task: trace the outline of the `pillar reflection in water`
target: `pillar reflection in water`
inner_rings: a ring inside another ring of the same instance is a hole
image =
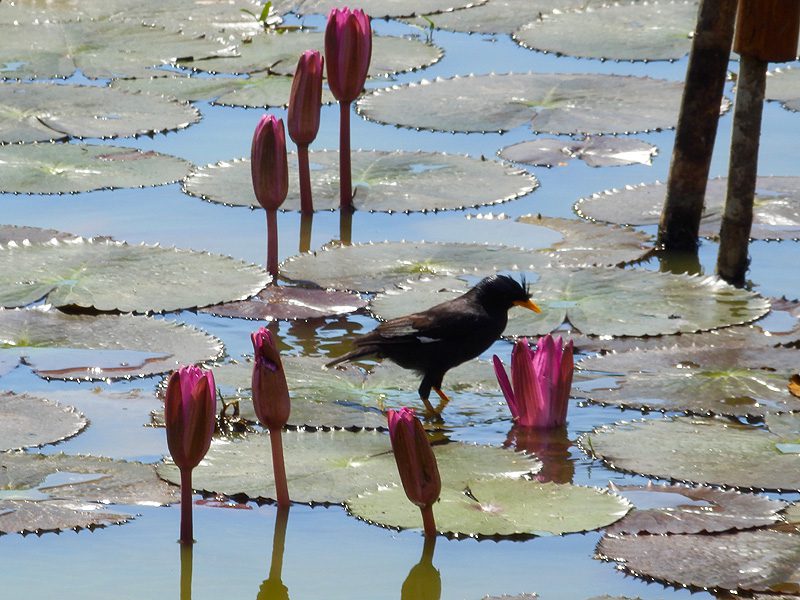
[[[180,600],[191,600],[192,596],[192,580],[193,558],[193,546],[189,544],[180,544]]]
[[[289,600],[288,588],[282,583],[282,569],[286,532],[289,514],[289,507],[277,508],[273,540],[273,545],[271,561],[268,578],[263,581],[257,596],[257,600]]]
[[[432,562],[436,541],[436,537],[426,535],[421,557],[418,563],[412,567],[401,588],[401,600],[441,600],[441,578],[439,570],[435,568]]]
[[[309,252],[311,247],[311,243],[313,219],[314,214],[313,213],[301,214],[300,230],[299,253],[303,254]]]

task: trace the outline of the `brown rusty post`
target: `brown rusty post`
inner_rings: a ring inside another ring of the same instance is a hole
[[[658,243],[666,250],[697,252],[699,227],[708,177],[733,36],[737,0],[701,0],[686,76],[686,81],[676,131],[665,200],[658,231]]]
[[[748,253],[749,237],[752,223],[758,161],[758,153],[768,61],[782,62],[793,60],[797,54],[798,33],[800,29],[800,0],[740,0],[736,29],[734,50],[740,54],[740,68],[737,84],[726,200],[720,233],[720,245],[717,263],[717,274],[728,282],[738,286],[744,285],[746,272],[749,264]]]

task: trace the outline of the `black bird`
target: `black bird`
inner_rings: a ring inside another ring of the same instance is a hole
[[[328,367],[347,361],[369,356],[388,358],[404,368],[416,371],[424,377],[418,390],[421,399],[431,414],[439,414],[450,400],[441,389],[443,377],[448,370],[479,355],[500,337],[507,324],[508,310],[515,304],[540,313],[539,308],[532,302],[526,284],[506,275],[493,275],[483,279],[465,294],[424,311],[396,318],[382,323],[374,330],[356,339],[354,350],[328,363]],[[429,401],[431,388],[435,391],[442,401],[435,410]]]

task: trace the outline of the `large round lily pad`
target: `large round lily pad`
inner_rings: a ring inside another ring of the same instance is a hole
[[[39,535],[46,532],[54,532],[71,529],[77,531],[81,529],[92,529],[109,525],[123,524],[134,517],[130,515],[117,514],[107,511],[100,505],[83,504],[79,505],[72,501],[51,500],[46,502],[21,500],[0,500],[0,532],[5,534],[16,533],[26,534],[31,533]]]
[[[487,0],[477,0],[473,2],[469,0],[360,0],[357,6],[373,19],[387,18],[412,17],[419,14],[425,14],[449,12],[471,6],[485,4]],[[349,4],[341,0],[296,0],[293,7],[293,12],[303,15],[314,14],[328,14],[332,8],[345,6]]]
[[[167,320],[127,315],[104,315],[94,316],[68,315],[53,309],[13,310],[0,309],[0,364],[6,362],[9,369],[15,367],[21,360],[39,376],[51,379],[104,380],[147,376],[172,370],[184,364],[193,364],[213,360],[222,354],[222,344],[218,339],[196,329]]]
[[[542,138],[532,141],[523,142],[504,148],[499,152],[499,156],[508,161],[537,166],[551,167],[564,165],[569,159],[580,159],[591,167],[621,166],[635,164],[651,165],[657,150],[656,146],[635,138],[604,136],[600,137],[588,137],[581,140],[570,140],[547,138]]]
[[[219,316],[262,320],[267,319],[313,319],[350,313],[365,307],[367,303],[356,294],[342,291],[300,287],[268,286],[251,299],[217,305],[202,309],[201,312],[207,312]]]
[[[740,492],[733,490],[722,490],[704,486],[698,487],[654,485],[649,483],[645,486],[611,486],[614,491],[632,502],[637,507],[624,518],[606,529],[606,534],[679,534],[710,533],[732,530],[742,530],[770,525],[779,521],[778,512],[787,506],[786,502],[772,499],[766,496]]]
[[[753,211],[753,223],[749,237],[756,239],[800,239],[800,177],[766,176],[757,179]],[[658,182],[651,184],[643,184],[597,193],[576,203],[575,210],[580,216],[592,220],[629,225],[653,225],[659,222],[666,194],[667,185]],[[700,235],[711,238],[718,238],[723,212],[727,186],[727,178],[710,179],[706,189],[704,208],[700,224]]]
[[[108,240],[81,240],[54,242],[19,248],[8,248],[0,252],[0,305],[7,307],[25,306],[42,299],[55,306],[71,306],[107,311],[135,312],[170,311],[247,298],[263,288],[269,279],[262,268],[227,257],[192,251],[142,245],[134,246]]]
[[[800,490],[800,454],[797,450],[798,433],[787,438],[759,428],[717,418],[676,417],[668,420],[649,420],[617,423],[611,426],[603,426],[583,435],[579,440],[580,445],[613,468],[661,478],[682,481],[744,488]]]
[[[627,408],[743,416],[763,416],[768,412],[800,410],[800,400],[789,393],[785,384],[800,360],[800,352],[792,348],[771,348],[727,344],[719,346],[688,348],[675,347],[649,350],[635,350],[586,358],[579,363],[580,368],[602,379],[601,387],[592,386],[591,380],[582,386],[589,399],[598,403],[618,405]]]
[[[283,438],[289,493],[293,501],[307,503],[340,503],[368,489],[400,482],[388,435],[375,432],[354,433],[343,431],[322,432],[284,431]],[[268,434],[252,434],[238,441],[214,441],[203,462],[193,472],[193,486],[198,489],[233,495],[242,494],[252,499],[275,498],[275,492]],[[539,468],[539,463],[530,457],[497,448],[451,443],[434,447],[442,480],[455,488],[477,477],[515,478]],[[158,473],[168,481],[179,482],[179,471],[173,464],[165,463],[158,466]]]
[[[43,398],[8,392],[0,393],[0,451],[35,447],[58,442],[78,434],[89,422],[71,407],[61,405]]]
[[[62,85],[50,83],[5,83],[0,86],[0,142],[7,143],[62,140],[70,136],[104,138],[134,136],[181,129],[199,120],[200,114],[192,107],[159,97],[132,94],[101,87]]]
[[[355,196],[353,205],[360,210],[391,212],[434,211],[494,204],[514,199],[532,191],[538,184],[533,176],[495,161],[439,153],[392,151],[353,151],[352,158],[352,177]],[[187,193],[211,201],[229,205],[259,207],[252,188],[249,159],[222,162],[198,169],[187,178],[183,188]],[[316,210],[334,210],[339,208],[339,152],[318,151],[309,153],[313,201]],[[290,188],[286,201],[281,207],[285,210],[301,210],[296,155],[291,155]]]
[[[227,0],[223,2],[209,2],[205,0],[172,0],[168,2],[160,2],[156,0],[144,0],[134,4],[126,3],[111,16],[116,20],[137,21],[151,27],[162,27],[170,31],[178,31],[189,37],[202,37],[213,39],[234,40],[238,38],[248,39],[263,32],[263,24],[256,19],[265,6],[258,0]],[[288,8],[283,9],[284,0],[274,0],[271,5],[276,12],[288,12]]]
[[[443,486],[441,498],[433,507],[437,529],[444,533],[471,536],[557,535],[593,530],[610,524],[624,516],[630,508],[630,504],[617,496],[595,488],[567,484],[541,483],[524,479],[497,479],[488,481],[471,480],[463,490]],[[369,522],[396,528],[420,528],[421,518],[418,507],[409,502],[401,486],[384,486],[349,500],[344,504],[351,513]]]
[[[582,333],[590,335],[630,336],[658,335],[705,330],[752,321],[769,312],[769,302],[753,293],[735,288],[715,278],[667,274],[650,271],[592,267],[581,268],[552,267],[538,270],[542,277],[531,286],[532,298],[543,312],[511,310],[505,335],[545,335],[567,322]],[[405,283],[406,291],[380,294],[371,302],[371,310],[384,320],[419,311],[453,298],[467,290],[465,285],[452,287],[452,279],[443,282],[432,280]]]
[[[371,91],[357,103],[359,113],[369,119],[382,123],[439,131],[472,132],[504,131],[526,125],[536,132],[564,134],[629,133],[670,128],[675,125],[683,86],[679,83],[640,77],[594,74],[527,73],[523,74],[493,74],[439,79]],[[458,110],[453,110],[453,98],[459,98]]]
[[[766,99],[780,102],[783,107],[792,111],[800,111],[800,69],[788,67],[784,67],[768,73],[765,93]]]
[[[63,240],[73,240],[79,237],[71,233],[50,229],[26,226],[6,225],[0,225],[0,245],[4,246],[7,245],[17,246],[22,245],[29,245],[33,243],[39,243],[48,242],[54,239]]]
[[[294,31],[296,32],[278,33],[271,32],[254,37],[250,43],[239,45],[237,56],[181,61],[182,65],[198,70],[216,73],[232,73],[237,74],[259,72],[268,69],[272,74],[294,75],[298,58],[305,50],[314,49],[324,53],[324,32]],[[373,36],[372,56],[368,75],[374,78],[422,68],[437,62],[442,56],[441,48],[414,39],[383,36]]]
[[[0,146],[0,192],[7,193],[42,194],[71,193],[102,189],[154,186],[174,182],[183,178],[188,172],[191,165],[185,160],[151,151],[145,152],[135,149],[102,145],[74,144],[25,144]]]
[[[513,37],[522,46],[536,50],[579,57],[619,60],[677,60],[689,52],[697,18],[698,7],[695,2],[656,2],[643,3],[635,2],[595,6],[589,5],[584,10],[562,11],[542,15],[541,19],[534,20],[516,31]]]

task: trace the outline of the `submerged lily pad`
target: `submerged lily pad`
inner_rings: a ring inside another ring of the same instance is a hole
[[[517,336],[546,335],[567,322],[585,335],[635,336],[671,334],[681,332],[693,332],[752,321],[769,312],[769,302],[753,293],[735,288],[715,278],[668,274],[649,271],[593,267],[579,268],[551,267],[537,271],[542,275],[531,287],[532,298],[541,309],[541,313],[519,310],[510,311],[508,324],[504,335]],[[408,291],[379,294],[370,304],[372,311],[383,319],[389,319],[425,309],[460,295],[465,289],[432,279],[404,284]],[[625,311],[617,310],[624,305]]]
[[[582,159],[589,167],[601,167],[640,164],[650,165],[657,152],[657,147],[641,140],[630,138],[602,136],[604,137],[588,137],[582,140],[569,140],[545,138],[520,143],[504,148],[499,152],[499,156],[508,161],[536,166],[552,167],[564,165],[568,159]]]
[[[720,347],[670,348],[630,351],[586,358],[578,364],[590,377],[593,373],[602,379],[602,387],[593,387],[590,381],[583,386],[589,399],[597,403],[618,405],[626,408],[669,411],[685,411],[740,416],[763,416],[768,412],[800,410],[800,400],[792,397],[785,384],[800,359],[800,353],[796,349],[755,347],[727,344]]]
[[[604,537],[598,546],[597,553],[601,558],[620,562],[625,570],[641,577],[651,578],[677,586],[688,586],[706,589],[722,589],[735,591],[800,592],[800,578],[796,558],[800,551],[800,535],[770,530],[755,530],[735,533],[725,533],[712,536],[698,535],[652,535]]]
[[[542,15],[540,19],[534,20],[516,31],[512,37],[522,46],[535,50],[579,57],[632,61],[675,60],[684,57],[690,50],[699,8],[695,2],[673,2],[626,3],[596,6],[589,5],[584,10],[560,11]]]
[[[159,97],[131,94],[102,87],[67,85],[59,85],[51,83],[5,83],[0,86],[0,142],[9,143],[62,140],[68,137],[95,138],[123,137],[182,129],[200,120],[200,114],[192,107]]]
[[[355,196],[353,204],[356,209],[385,212],[436,211],[494,204],[514,199],[534,190],[539,185],[533,176],[495,161],[438,153],[394,151],[375,151],[352,152],[352,177]],[[252,188],[249,159],[222,162],[198,169],[188,177],[184,185],[184,191],[207,200],[229,205],[259,207]],[[316,210],[334,210],[339,208],[339,152],[318,151],[309,153],[313,202]],[[296,155],[291,155],[290,188],[286,201],[281,207],[285,210],[301,210]]]
[[[427,14],[449,12],[471,6],[485,4],[487,0],[360,0],[357,6],[373,19],[388,18],[411,17],[420,14]],[[314,14],[328,14],[332,8],[342,6],[346,3],[341,0],[296,0],[291,12],[303,15]]]
[[[10,392],[2,392],[0,396],[0,451],[36,447],[58,442],[78,434],[89,422],[71,407],[61,405],[43,398]]]
[[[0,304],[6,307],[21,307],[43,299],[56,307],[74,306],[99,310],[129,312],[170,311],[247,298],[263,288],[269,279],[260,267],[227,257],[192,251],[143,245],[135,246],[107,240],[78,240],[7,249],[0,251]]]
[[[347,314],[365,307],[367,303],[356,294],[341,291],[298,287],[269,286],[251,299],[212,306],[200,310],[219,316],[261,320],[266,319],[310,319]]]
[[[282,436],[290,496],[294,502],[339,504],[363,491],[383,484],[400,483],[388,435],[374,432],[355,433],[338,431],[324,432],[285,431]],[[269,434],[252,434],[238,441],[215,440],[204,460],[193,472],[194,488],[234,496],[242,494],[252,499],[275,498]],[[530,457],[497,448],[454,443],[434,447],[442,480],[455,487],[477,477],[516,478],[539,468],[539,463]],[[165,463],[158,466],[159,475],[171,482],[179,482],[179,471],[173,464]]]
[[[24,144],[0,146],[0,192],[7,193],[42,194],[74,193],[102,189],[154,186],[174,182],[183,178],[188,172],[191,165],[185,160],[151,151],[145,152],[130,148],[100,145],[76,144]]]
[[[579,439],[580,445],[613,468],[665,479],[724,486],[778,490],[800,490],[800,454],[781,450],[787,444],[796,446],[797,437],[782,437],[758,427],[742,425],[732,421],[719,418],[676,417],[671,419],[624,422],[598,428]]]
[[[645,486],[611,486],[613,491],[632,501],[636,508],[624,518],[605,529],[608,535],[631,534],[685,534],[722,532],[733,529],[741,530],[770,525],[779,521],[778,512],[786,507],[788,503],[765,496],[707,487],[691,487],[676,485],[653,485],[649,483]]]
[[[800,177],[787,177],[769,176],[757,178],[753,212],[753,221],[750,237],[754,239],[800,239]],[[575,206],[576,213],[587,219],[627,225],[653,225],[659,222],[666,195],[667,185],[658,182],[627,187],[621,190],[609,190],[578,201]],[[709,179],[706,191],[704,208],[700,224],[700,235],[709,238],[717,238],[721,224],[727,187],[727,178]]]
[[[629,133],[675,127],[683,87],[681,83],[631,76],[587,74],[527,73],[475,75],[415,83],[372,91],[359,100],[357,106],[359,113],[369,119],[381,123],[439,131],[470,132],[505,131],[528,124],[533,131],[561,134]],[[453,110],[453,98],[459,98],[459,110]]]
[[[103,315],[93,316],[69,315],[47,308],[28,310],[0,310],[0,363],[5,362],[13,368],[21,360],[41,377],[59,379],[100,380],[140,377],[166,372],[185,364],[194,364],[213,360],[222,354],[222,344],[218,339],[191,327],[166,320],[127,315]]]
[[[626,501],[617,496],[595,488],[567,484],[541,483],[523,479],[506,480],[496,479],[488,481],[475,480],[468,483],[465,489],[456,489],[443,485],[441,497],[434,507],[437,530],[444,533],[470,536],[556,535],[593,530],[610,524],[624,516],[631,507]],[[369,522],[396,528],[419,528],[422,523],[418,507],[409,502],[402,487],[395,485],[381,487],[346,502],[346,508],[354,515]]]
[[[268,33],[254,37],[250,43],[240,45],[237,56],[181,61],[181,65],[198,70],[214,73],[231,73],[236,74],[261,72],[267,69],[273,74],[294,75],[298,58],[305,50],[314,49],[324,53],[324,32],[295,31],[284,33]],[[373,36],[372,56],[368,73],[369,77],[382,77],[426,67],[438,61],[442,55],[441,49],[414,39],[384,36]]]

